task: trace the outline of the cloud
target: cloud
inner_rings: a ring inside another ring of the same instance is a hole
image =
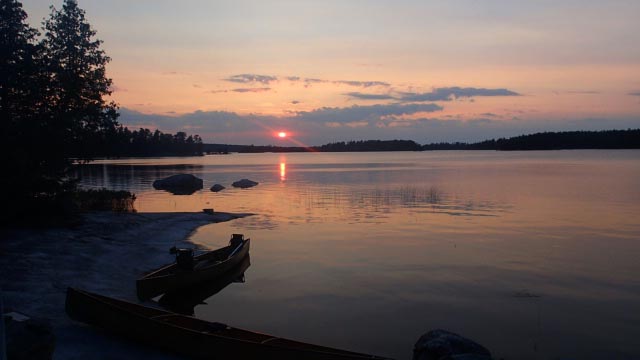
[[[170,71],[166,71],[168,72],[162,72],[162,75],[173,76],[189,76],[192,74],[188,72]]]
[[[237,75],[233,75],[222,80],[226,81],[240,83],[261,83],[267,85],[272,82],[277,81],[277,77],[273,76],[266,75],[248,74],[239,74]]]
[[[290,103],[295,105],[300,103],[300,101],[296,100],[292,100]]]
[[[225,143],[267,145],[277,143],[272,134],[274,129],[290,129],[294,134],[297,142],[309,145],[318,145],[338,141],[377,139],[383,140],[402,139],[413,140],[422,144],[434,142],[475,141],[548,131],[596,130],[640,128],[640,119],[635,117],[566,119],[562,118],[535,118],[502,120],[494,119],[487,115],[481,115],[477,118],[466,120],[441,116],[408,119],[402,115],[408,114],[436,112],[440,107],[434,104],[393,104],[389,105],[356,106],[341,108],[322,108],[307,112],[294,112],[289,116],[285,117],[251,114],[242,115],[233,112],[219,111],[196,111],[192,113],[174,115],[162,114],[145,114],[121,107],[119,122],[131,128],[157,128],[164,132],[186,131],[191,134],[196,132],[208,143]]]
[[[267,87],[264,87],[260,88],[236,88],[231,90],[231,91],[241,93],[251,93],[266,92],[271,90],[271,88]]]
[[[358,92],[350,92],[343,94],[352,98],[363,100],[377,100],[394,99],[402,102],[451,101],[457,98],[467,98],[473,101],[473,97],[484,96],[518,96],[521,94],[505,89],[468,88],[454,87],[448,87],[446,88],[436,88],[431,91],[426,93],[414,92],[400,92],[396,94],[374,94]]]
[[[343,127],[352,128],[362,128],[367,127],[371,124],[367,121],[355,121],[351,122],[344,123],[336,122],[328,122],[324,124],[326,127],[333,128],[339,128]]]
[[[386,116],[395,115],[409,115],[424,112],[435,112],[444,109],[436,104],[377,104],[365,106],[354,105],[350,107],[337,108],[325,107],[316,109],[311,111],[301,111],[295,113],[297,118],[305,121],[324,122],[340,122],[344,123],[361,121],[366,120],[376,121]]]
[[[577,91],[568,91],[565,93],[572,94],[582,94],[587,95],[600,94],[600,91],[586,90],[579,90]]]
[[[392,85],[382,81],[368,81],[346,80],[330,80],[318,78],[302,78],[299,76],[288,76],[280,77],[268,75],[263,75],[246,73],[242,74],[232,75],[221,80],[232,82],[245,84],[260,83],[268,85],[281,79],[296,83],[297,82],[303,83],[305,87],[309,87],[314,84],[327,83],[332,83],[338,85],[344,85],[356,87],[364,87],[364,88],[381,86],[382,87],[388,87]]]
[[[389,83],[378,81],[364,81],[342,80],[337,80],[333,81],[324,79],[314,78],[304,78],[303,82],[307,86],[311,84],[322,83],[331,83],[339,85],[346,85],[356,87],[365,87],[365,88],[369,87],[380,86],[389,87],[390,85]],[[289,77],[290,80],[295,77]]]
[[[333,83],[347,85],[357,87],[365,87],[365,88],[369,87],[378,86],[389,87],[390,85],[389,83],[378,81],[355,81],[340,80],[336,81],[333,81]]]
[[[640,96],[640,91],[635,91],[637,92],[632,92],[627,95],[634,96]]]
[[[457,98],[469,98],[483,96],[520,96],[520,94],[510,90],[502,88],[497,89],[475,88],[446,87],[444,88],[436,88],[427,93],[407,92],[401,92],[398,98],[399,100],[412,102],[435,101],[450,101]]]
[[[351,92],[343,94],[349,97],[364,100],[377,100],[394,99],[394,97],[388,94],[372,94],[357,92]]]
[[[317,78],[304,78],[303,82],[307,85],[311,84],[324,83],[328,82],[328,80],[321,79]]]

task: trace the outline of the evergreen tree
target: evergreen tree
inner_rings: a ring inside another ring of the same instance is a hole
[[[51,84],[48,96],[51,109],[51,134],[57,142],[56,147],[58,157],[68,159],[72,156],[88,161],[92,155],[92,149],[98,143],[102,142],[107,133],[112,133],[117,125],[117,105],[112,101],[108,102],[104,99],[111,94],[112,80],[106,76],[106,64],[111,60],[100,47],[103,42],[95,38],[96,33],[85,18],[85,11],[79,8],[76,0],[65,0],[60,11],[52,6],[50,18],[44,22],[45,37],[43,41],[48,62],[47,70]]]
[[[22,4],[14,0],[0,0],[0,111],[3,127],[13,127],[19,122],[23,116],[29,116],[33,91],[36,90],[36,79],[39,69],[37,62],[39,54],[39,49],[34,40],[38,34],[37,30],[30,27],[25,23],[27,15],[22,8]]]
[[[0,0],[0,129],[2,136],[0,143],[0,150],[5,160],[4,166],[9,169],[0,179],[0,185],[3,189],[8,190],[7,195],[9,201],[35,196],[48,190],[48,176],[42,171],[46,167],[41,158],[40,141],[47,136],[45,129],[43,129],[46,80],[43,69],[43,53],[41,45],[37,43],[38,31],[26,24],[27,14],[22,8],[22,4],[15,0]]]
[[[14,206],[16,217],[26,210],[31,212],[57,204],[75,187],[68,173],[76,159],[89,160],[94,150],[110,136],[117,134],[117,104],[104,100],[110,93],[111,79],[106,77],[105,66],[110,60],[100,48],[101,41],[94,39],[96,33],[85,19],[84,13],[73,0],[66,0],[61,11],[51,7],[51,17],[44,22],[45,36],[38,42],[39,33],[26,23],[27,15],[18,0],[0,0],[0,129],[1,133],[0,150],[6,160],[5,166],[9,169],[0,178],[0,186],[6,191],[6,200]]]

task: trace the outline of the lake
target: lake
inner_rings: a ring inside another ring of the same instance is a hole
[[[496,359],[640,359],[640,151],[581,150],[532,152],[457,151],[364,153],[319,153],[210,155],[202,157],[99,160],[81,170],[81,186],[129,190],[137,194],[136,209],[141,212],[214,210],[229,212],[252,212],[255,216],[202,227],[193,234],[191,241],[213,249],[225,245],[233,232],[252,238],[250,267],[245,272],[245,283],[233,283],[195,308],[196,317],[307,342],[410,360],[414,342],[429,329],[443,328],[474,339],[491,350]],[[205,189],[186,197],[152,189],[152,181],[177,173],[190,173],[205,180]],[[229,185],[243,177],[260,182],[257,187],[241,190]],[[208,189],[217,182],[228,188],[216,194]]]

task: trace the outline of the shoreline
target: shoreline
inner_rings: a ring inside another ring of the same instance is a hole
[[[0,237],[0,250],[3,260],[0,264],[0,287],[6,311],[17,311],[32,317],[48,319],[57,338],[53,359],[113,358],[126,359],[152,358],[165,359],[176,359],[176,357],[112,336],[94,328],[70,320],[65,313],[64,305],[67,287],[75,287],[133,302],[138,302],[135,291],[135,280],[144,273],[174,261],[168,250],[171,246],[195,246],[187,239],[197,228],[208,224],[228,221],[251,215],[219,212],[210,215],[202,212],[138,213],[91,212],[83,215],[79,225],[72,227],[37,229],[15,229],[5,230]]]

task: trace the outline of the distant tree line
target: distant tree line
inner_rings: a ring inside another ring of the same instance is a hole
[[[202,148],[204,154],[218,154],[241,153],[258,153],[275,152],[279,153],[300,152],[308,152],[315,151],[311,148],[303,147],[288,147],[269,145],[245,145],[223,144],[203,144]]]
[[[415,142],[410,140],[390,140],[386,141],[382,140],[368,140],[366,141],[360,141],[338,142],[326,144],[315,148],[317,151],[326,152],[361,152],[384,151],[417,151],[421,150],[421,146]]]
[[[203,144],[203,152],[216,153],[227,153],[231,152],[248,153],[275,152],[357,152],[380,151],[418,151],[441,150],[496,150],[500,151],[519,150],[549,150],[572,149],[640,149],[640,129],[630,129],[628,130],[580,131],[564,132],[546,132],[507,138],[492,139],[474,143],[455,142],[451,143],[445,142],[420,145],[413,141],[407,140],[374,140],[339,142],[331,143],[320,146],[302,147],[263,146],[245,145],[211,144]]]
[[[134,156],[138,157],[153,156],[198,156],[203,154],[203,143],[200,135],[189,135],[184,132],[177,132],[176,134],[164,133],[157,129],[153,131],[146,128],[131,131],[126,127],[122,126],[118,126],[103,133],[98,141],[86,149],[82,149],[81,153],[85,154],[89,153],[94,157],[125,157]]]
[[[227,153],[231,152],[248,153],[279,152],[279,153],[298,152],[360,152],[383,151],[421,151],[421,146],[415,142],[410,140],[362,140],[360,141],[338,142],[326,144],[321,146],[299,147],[288,147],[268,145],[267,146],[245,145],[211,144],[204,144],[203,147],[205,153]]]
[[[557,132],[546,132],[527,135],[489,140],[475,143],[435,143],[422,146],[422,150],[498,150],[502,151],[523,150],[551,150],[574,149],[640,149],[640,129],[623,130],[585,131]]]

